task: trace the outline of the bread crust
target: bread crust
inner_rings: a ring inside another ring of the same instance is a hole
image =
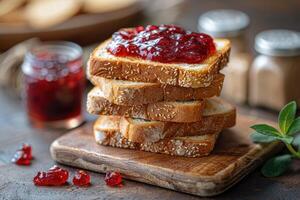
[[[154,143],[148,142],[142,143],[132,142],[122,136],[118,129],[116,128],[118,125],[111,127],[107,127],[107,125],[103,126],[107,128],[100,128],[107,119],[102,119],[109,116],[100,116],[94,125],[94,133],[95,139],[98,144],[109,146],[129,149],[146,151],[156,153],[160,153],[172,155],[177,156],[192,157],[196,157],[207,156],[213,149],[216,141],[219,134],[220,130],[216,131],[215,133],[201,136],[180,137],[176,137],[168,139],[164,139]],[[114,120],[111,116],[109,120],[113,120],[117,124],[119,123],[118,119]]]
[[[89,92],[87,102],[87,109],[89,113],[99,115],[120,115],[128,117],[139,118],[149,120],[165,121],[178,122],[193,122],[200,121],[202,117],[202,113],[204,109],[205,105],[205,100],[194,101],[182,102],[173,101],[167,102],[160,102],[149,104],[129,106],[125,106],[114,104],[108,101],[104,96],[102,91],[98,88],[94,88],[93,90]]]
[[[149,121],[139,122],[135,119],[123,117],[120,118],[120,131],[121,135],[129,140],[129,141],[141,143],[146,142],[156,142],[162,139],[177,137],[194,136],[199,135],[214,134],[216,131],[235,126],[236,118],[236,111],[234,108],[222,114],[216,114],[208,116],[203,116],[202,120],[197,122],[189,123],[162,122],[158,121]]]
[[[196,88],[209,86],[214,79],[214,75],[220,71],[229,61],[230,47],[230,41],[222,39],[216,40],[214,42],[224,42],[225,46],[203,62],[197,65],[178,64],[160,63],[141,59],[125,57],[117,57],[107,52],[105,48],[110,39],[109,39],[98,46],[90,56],[88,69],[91,75],[103,77],[109,79],[127,80],[131,81],[142,82],[158,83],[172,85],[176,86]],[[104,55],[111,55],[109,56],[102,56]]]
[[[178,101],[195,100],[199,100],[209,98],[215,96],[219,96],[222,89],[224,78],[224,74],[216,74],[215,77],[210,86],[206,87],[194,88],[190,88],[168,85],[156,83],[145,83],[139,82],[137,83],[126,81],[113,80],[104,78],[97,76],[90,75],[89,78],[93,84],[101,88],[106,99],[115,104],[122,105],[136,105],[153,103],[161,101]]]

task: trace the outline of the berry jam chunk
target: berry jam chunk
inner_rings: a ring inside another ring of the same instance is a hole
[[[68,171],[61,168],[55,165],[46,172],[38,172],[38,174],[34,177],[33,181],[35,185],[40,186],[56,186],[63,185],[67,182],[69,175]]]
[[[133,29],[121,29],[120,31],[113,33],[112,40],[107,46],[107,50],[113,55],[123,57],[135,57],[165,63],[188,63],[192,64],[196,63],[200,63],[216,52],[216,48],[212,38],[208,34],[186,31],[180,27],[173,25],[163,25],[157,26],[153,25],[149,25],[145,27],[140,26]]]
[[[80,171],[77,171],[73,179],[73,184],[77,186],[86,186],[90,185],[90,175],[86,172],[82,170],[78,170]]]
[[[18,165],[30,165],[31,163],[31,159],[28,159],[28,158],[27,154],[20,150],[18,150],[14,155],[13,159],[12,157],[12,162]]]
[[[31,160],[32,158],[33,160],[32,153],[32,147],[28,144],[23,144],[21,149],[27,156],[27,158]]]
[[[107,172],[105,176],[105,179],[104,179],[106,183],[106,185],[111,186],[109,187],[120,186],[121,188],[122,184],[122,177],[120,173],[118,172]]]
[[[31,164],[31,160],[33,159],[32,155],[32,151],[31,146],[27,144],[23,144],[21,148],[17,150],[12,159],[12,162],[18,165],[29,165]]]

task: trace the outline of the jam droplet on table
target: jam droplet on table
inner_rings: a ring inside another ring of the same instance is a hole
[[[27,144],[23,144],[21,148],[17,150],[12,159],[12,162],[18,165],[30,165],[31,163],[32,158],[33,160],[32,154],[32,150],[31,146]]]
[[[68,171],[61,168],[55,165],[47,171],[45,172],[38,172],[36,176],[34,177],[33,181],[35,185],[40,186],[56,186],[63,185],[67,182],[69,175]]]
[[[122,177],[120,173],[118,172],[107,172],[105,176],[105,179],[104,179],[106,183],[106,185],[110,186],[111,187],[117,186],[122,187]]]
[[[153,25],[149,25],[145,27],[140,26],[133,29],[123,29],[113,34],[111,42],[107,45],[107,49],[111,54],[122,57],[136,57],[144,59],[166,63],[188,63],[192,64],[196,63],[200,63],[217,51],[212,37],[206,34],[187,31],[180,27],[173,25],[163,25],[157,26]]]
[[[33,159],[32,154],[32,147],[28,144],[24,143],[26,144],[23,144],[21,150],[27,155],[28,159],[31,159],[29,160]]]
[[[90,184],[90,176],[86,171],[80,170],[78,171],[77,171],[73,179],[73,184],[77,186],[89,186]]]

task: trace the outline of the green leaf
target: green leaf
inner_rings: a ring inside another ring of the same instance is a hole
[[[258,143],[268,143],[278,140],[277,138],[272,136],[266,135],[260,134],[262,133],[255,132],[251,134],[250,137],[251,138],[253,142]]]
[[[292,161],[292,155],[288,154],[284,154],[286,155],[281,155],[270,159],[265,163],[261,170],[261,172],[264,176],[269,177],[275,177],[280,175],[284,173],[289,167]]]
[[[251,128],[255,130],[255,131],[264,135],[274,136],[278,136],[281,134],[277,131],[279,130],[277,130],[271,126],[270,126],[266,124],[256,124],[258,125],[254,125],[249,128]]]
[[[293,142],[293,146],[297,146],[298,148],[298,152],[300,149],[300,135],[296,135],[298,136],[295,136]]]
[[[286,134],[288,131],[290,126],[293,122],[295,117],[297,106],[295,101],[293,101],[284,106],[284,108],[280,111],[278,119],[278,123],[281,131],[282,131],[283,134]]]
[[[300,132],[300,117],[297,117],[290,126],[287,134],[290,135],[294,135],[296,133]]]
[[[288,144],[292,144],[292,143],[294,139],[293,137],[289,136],[285,136],[283,137],[277,137],[277,139],[282,141],[283,142]]]
[[[251,138],[253,142],[258,143],[268,143],[279,140],[280,141],[284,142],[285,143],[290,144],[292,143],[294,138],[290,136],[285,136],[269,135],[264,135],[260,133],[256,132],[255,132],[251,134],[250,137]]]

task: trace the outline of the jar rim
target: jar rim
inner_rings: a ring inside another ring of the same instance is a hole
[[[58,51],[62,52],[66,55],[68,55],[69,59],[62,62],[65,63],[78,59],[82,56],[83,52],[82,48],[77,44],[72,42],[66,41],[48,41],[46,42],[42,42],[42,43],[38,45],[33,47],[29,52],[27,52],[25,57],[31,60],[50,61],[54,61],[57,59],[49,58],[42,58],[44,59],[39,58],[36,54],[39,52],[46,51],[44,52],[49,51],[49,50],[57,53],[56,51]]]
[[[260,53],[263,54],[273,56],[281,56],[285,57],[292,56],[296,56],[300,55],[300,32],[290,30],[282,29],[275,29],[271,30],[268,30],[261,32],[255,36],[255,50]]]
[[[198,20],[198,30],[201,31],[206,32],[209,34],[213,35],[215,37],[235,37],[243,33],[244,30],[249,26],[250,20],[248,15],[241,11],[232,9],[218,9],[214,10],[211,10],[201,15]]]

